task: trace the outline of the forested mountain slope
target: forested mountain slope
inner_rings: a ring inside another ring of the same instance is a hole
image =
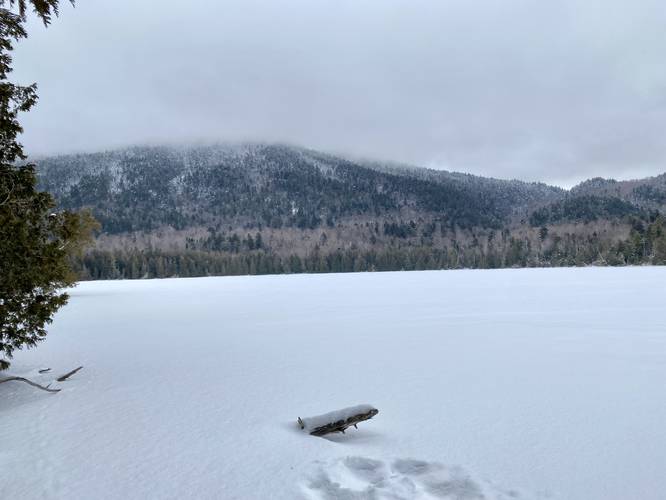
[[[65,156],[40,160],[42,186],[57,196],[63,207],[72,208],[91,205],[108,233],[155,229],[167,225],[177,228],[224,223],[274,227],[315,227],[334,224],[340,219],[356,216],[387,217],[414,214],[434,214],[448,225],[463,227],[502,227],[513,213],[533,208],[544,201],[557,199],[562,194],[561,190],[542,185],[423,170],[395,170],[381,169],[304,149],[275,145],[242,145],[192,148],[138,148],[87,155]]]
[[[150,276],[457,267],[491,267],[596,263],[658,262],[660,258],[661,213],[666,205],[666,175],[639,181],[590,180],[568,191],[544,184],[494,179],[458,173],[346,159],[306,149],[282,145],[238,144],[182,147],[141,147],[97,153],[44,158],[38,161],[41,186],[55,195],[61,208],[90,208],[103,226],[95,249],[80,262],[83,277],[137,277]],[[625,246],[638,234],[651,243],[643,243],[639,255]]]
[[[581,195],[585,194],[592,195],[619,198],[645,208],[659,209],[663,210],[666,205],[666,173],[657,176],[648,178],[625,181],[618,181],[610,179],[595,178],[584,182],[571,189],[572,194],[577,195]]]

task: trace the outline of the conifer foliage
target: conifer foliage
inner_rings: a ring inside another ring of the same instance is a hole
[[[62,288],[73,285],[76,277],[71,268],[71,260],[90,240],[97,223],[89,212],[54,211],[55,202],[49,193],[38,191],[34,165],[25,163],[27,158],[17,138],[22,131],[18,118],[20,113],[29,111],[37,100],[37,88],[35,84],[23,86],[12,83],[7,79],[11,71],[13,43],[28,36],[24,27],[30,7],[46,26],[58,12],[58,0],[0,0],[0,369],[6,369],[15,349],[33,346],[46,335],[45,326],[51,322],[53,315],[68,299]]]

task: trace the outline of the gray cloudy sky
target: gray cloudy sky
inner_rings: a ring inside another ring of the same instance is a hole
[[[60,16],[48,30],[32,22],[29,37],[16,51],[14,79],[39,83],[41,100],[35,110],[24,117],[24,143],[33,154],[90,150],[141,143],[254,140],[285,141],[322,150],[496,176],[548,181],[566,185],[590,176],[637,177],[666,171],[666,34],[666,11],[662,0],[236,0],[77,0],[76,9],[64,4]]]

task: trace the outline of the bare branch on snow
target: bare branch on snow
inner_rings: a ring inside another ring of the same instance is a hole
[[[58,392],[62,389],[50,389],[50,384],[46,386],[43,386],[23,377],[8,377],[10,378],[0,379],[0,383],[12,381],[21,381],[40,389],[52,393]]]
[[[59,383],[60,382],[67,380],[70,376],[74,374],[83,368],[83,366],[79,366],[79,367],[61,376],[56,379]]]

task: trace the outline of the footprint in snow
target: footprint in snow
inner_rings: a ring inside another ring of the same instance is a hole
[[[407,459],[398,459],[391,461],[386,461],[356,456],[351,456],[326,463],[317,462],[313,472],[307,477],[302,487],[306,499],[313,500],[429,500],[445,499],[456,500],[513,500],[523,498],[516,491],[503,491],[486,482],[473,478],[465,471],[458,467],[449,467],[435,462]]]

